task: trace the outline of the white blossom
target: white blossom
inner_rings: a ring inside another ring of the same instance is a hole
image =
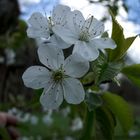
[[[88,71],[89,67],[89,62],[79,55],[75,53],[71,55],[64,60],[64,56],[62,50],[56,47],[55,45],[50,44],[46,47],[45,45],[38,48],[38,52],[39,58],[41,63],[47,67],[41,66],[32,66],[27,69],[24,73],[22,77],[25,85],[28,87],[35,89],[44,88],[44,90],[40,98],[40,101],[43,106],[48,109],[55,109],[59,107],[63,100],[63,98],[69,103],[74,104],[78,104],[84,100],[85,94],[83,87],[81,83],[77,78],[79,78],[83,76]]]
[[[53,32],[52,27],[59,25],[64,26],[66,23],[66,17],[68,12],[70,12],[70,8],[67,6],[62,5],[58,5],[53,9],[52,14],[50,17],[44,16],[41,13],[37,12],[33,13],[29,19],[28,21],[29,25],[29,26],[27,30],[27,34],[29,37],[34,38],[37,40],[38,44],[41,44],[43,42],[48,42],[59,45],[57,46],[61,48],[67,48],[71,46],[65,42],[58,36]]]
[[[83,123],[81,119],[81,118],[78,117],[74,119],[72,123],[71,129],[72,131],[76,131],[82,129],[83,127]]]
[[[70,44],[74,44],[73,54],[74,53],[78,53],[83,56],[83,57],[89,61],[92,61],[96,59],[99,55],[99,49],[105,49],[107,48],[114,49],[116,46],[113,40],[109,38],[99,38],[99,36],[101,36],[104,31],[104,24],[92,16],[85,20],[81,12],[77,10],[70,12],[67,15],[67,26],[63,26],[59,25],[53,27],[53,31],[59,36],[66,42]]]

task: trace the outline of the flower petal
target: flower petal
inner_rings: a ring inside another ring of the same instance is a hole
[[[64,97],[67,102],[73,104],[78,104],[82,102],[84,100],[85,96],[85,92],[83,87],[80,81],[76,79],[72,78],[66,78],[62,83],[64,93]]]
[[[57,5],[53,10],[52,15],[52,20],[55,26],[56,25],[64,25],[66,22],[66,17],[68,12],[70,12],[70,8],[68,6],[60,5],[61,4]]]
[[[41,44],[45,44],[50,43],[50,39],[41,38],[37,38],[35,39],[37,46],[38,47],[43,45]]]
[[[35,12],[35,14],[34,12],[28,20],[28,22],[31,26],[36,27],[43,25],[41,26],[45,27],[49,25],[48,24],[47,18],[46,18],[39,12]]]
[[[51,74],[48,69],[44,68],[46,67],[38,66],[32,66],[30,67],[24,72],[22,77],[24,84],[28,87],[35,89],[43,88],[45,87],[50,83],[51,79]]]
[[[74,53],[78,53],[79,54],[85,59],[89,61],[93,61],[94,60],[99,56],[99,52],[96,48],[91,46],[90,42],[88,43],[87,41],[87,43],[83,41],[77,41],[74,47],[73,52]]]
[[[61,40],[63,40],[67,43],[69,44],[73,44],[78,40],[79,36],[76,32],[72,32],[70,29],[57,25],[52,28],[54,33],[57,35],[63,39]]]
[[[48,88],[49,89],[45,88],[40,98],[40,101],[44,108],[49,109],[57,109],[59,107],[63,100],[63,93],[62,86],[59,84],[55,84],[55,83]]]
[[[57,48],[56,45],[50,44],[52,43],[45,44],[43,43],[38,49],[38,53],[40,62],[52,70],[56,70],[60,68],[61,64],[62,66],[64,62],[64,56],[62,50]]]
[[[28,27],[27,32],[28,37],[32,38],[36,38],[34,39],[42,37],[47,38],[49,38],[50,34],[49,31],[41,29],[39,29],[32,27]]]
[[[49,31],[47,18],[44,17],[41,13],[37,12],[35,13],[33,13],[29,19],[28,21],[30,25],[30,27],[28,27],[27,33],[29,37],[35,38],[38,37],[43,37],[48,38],[49,36]]]
[[[51,43],[57,45],[59,47],[57,48],[64,49],[68,48],[72,45],[65,43],[67,42],[65,42],[58,36],[54,34],[54,35],[51,36],[50,41]]]
[[[81,29],[84,24],[85,20],[81,12],[77,10],[75,10],[73,11],[68,13],[67,16],[67,25],[70,30],[74,33],[76,34],[76,32],[78,36],[79,35],[81,31]]]
[[[70,76],[73,77],[79,78],[83,76],[89,69],[89,62],[80,55],[76,53],[73,54],[68,57],[67,58],[65,61],[64,66],[65,74]]]
[[[85,28],[89,28],[88,29],[90,35],[90,39],[92,39],[97,36],[101,35],[104,31],[104,26],[103,22],[97,20],[97,19],[92,16],[90,18],[85,21]]]
[[[108,48],[112,49],[116,48],[116,44],[115,43],[112,39],[108,38],[101,38],[97,39],[93,39],[92,42],[93,46],[94,46],[98,49],[103,49]]]

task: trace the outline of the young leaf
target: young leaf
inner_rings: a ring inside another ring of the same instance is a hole
[[[100,84],[102,82],[110,81],[120,72],[122,65],[122,63],[110,62],[108,62],[108,60],[106,56],[102,53],[100,51],[100,55],[97,60],[92,63],[92,67],[94,74],[95,84]]]
[[[106,104],[111,110],[115,116],[116,116],[120,123],[124,131],[124,132],[128,132],[132,126],[133,124],[133,115],[132,111],[130,107],[124,99],[119,96],[118,95],[107,92],[102,95],[104,96],[102,96]]]
[[[125,75],[135,84],[140,87],[140,64],[135,64],[133,65],[124,67],[121,72]]]
[[[111,11],[110,12],[112,19],[112,25],[113,29],[112,30],[112,34],[111,38],[114,40],[117,45],[117,47],[113,50],[108,50],[108,54],[110,62],[111,61],[116,60],[120,60],[126,53],[126,52],[133,42],[137,36],[131,37],[125,39],[123,32],[123,28],[121,26],[117,21]]]

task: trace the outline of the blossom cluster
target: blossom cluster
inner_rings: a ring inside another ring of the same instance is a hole
[[[92,16],[87,19],[85,19],[80,11],[76,10],[72,11],[69,6],[58,5],[53,9],[51,17],[44,16],[38,12],[32,14],[28,21],[29,25],[27,32],[28,36],[37,40],[39,46],[38,51],[39,61],[45,66],[32,66],[27,69],[24,73],[22,77],[25,85],[28,87],[35,89],[44,88],[43,92],[40,98],[40,101],[43,106],[48,109],[55,109],[59,107],[64,99],[69,103],[74,104],[78,104],[82,102],[85,97],[85,93],[84,88],[82,84],[79,79],[83,77],[88,71],[90,67],[89,63],[95,60],[99,55],[99,51],[107,48],[114,49],[116,46],[114,42],[111,38],[104,38],[100,36],[104,33],[104,24]],[[63,49],[68,49],[66,48],[73,47],[72,52],[69,56],[65,58]]]

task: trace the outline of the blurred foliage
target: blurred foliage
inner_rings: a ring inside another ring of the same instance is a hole
[[[22,42],[26,39],[24,38],[28,38],[26,36],[26,28],[27,28],[26,24],[23,20],[19,20],[17,28],[14,32],[9,32],[9,31],[4,34],[0,36],[0,43],[1,41],[0,46],[0,48],[10,48],[14,49],[19,47],[24,43]]]
[[[121,72],[127,76],[134,84],[140,87],[140,64],[133,64],[135,65],[126,66],[123,68]]]

